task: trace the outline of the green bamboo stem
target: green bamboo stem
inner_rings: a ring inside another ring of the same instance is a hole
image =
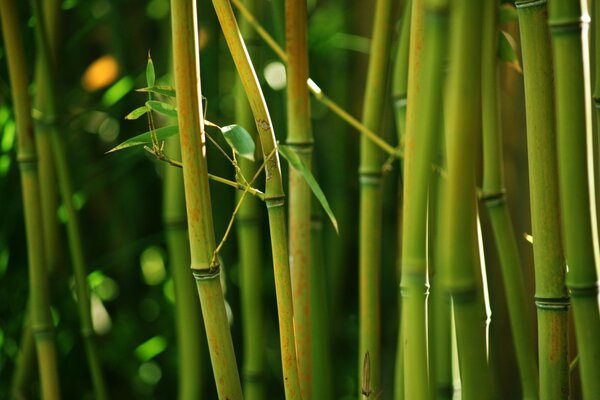
[[[263,156],[267,163],[265,170],[266,176],[265,202],[268,210],[278,310],[283,377],[286,399],[301,399],[297,368],[293,319],[293,311],[285,218],[284,195],[279,158],[276,152],[276,143],[271,121],[254,69],[248,55],[230,4],[228,0],[213,0],[213,4],[217,13],[218,18],[253,112],[263,152]]]
[[[354,128],[391,156],[397,156],[399,151],[389,144],[383,139],[372,129],[366,126],[355,118],[325,94],[323,91],[312,79],[308,78],[306,83],[310,91],[318,101]],[[285,64],[288,62],[288,55],[267,32],[258,22],[254,16],[243,4],[240,0],[231,0],[231,2],[237,8],[244,19],[255,29],[257,33]]]
[[[243,347],[243,385],[245,398],[249,400],[257,400],[265,398],[266,351],[265,353],[262,283],[263,268],[265,261],[262,248],[261,202],[254,198],[247,197],[242,204],[238,213],[236,226],[239,246],[240,288],[242,315]],[[236,100],[236,119],[240,125],[247,127],[254,127],[254,119],[243,89],[241,82],[238,82]],[[256,35],[247,22],[241,21],[240,28],[242,34],[249,40],[248,51],[251,57],[257,57],[259,48]],[[257,163],[241,158],[238,162],[245,177],[251,177],[255,175],[257,168]],[[263,2],[256,0],[246,0],[247,7],[253,14],[257,14]],[[238,199],[242,194],[238,192]]]
[[[540,398],[552,400],[567,399],[569,395],[568,350],[568,318],[569,300],[565,282],[566,272],[561,235],[558,183],[556,136],[554,113],[553,71],[549,32],[547,25],[547,1],[521,1],[517,3],[523,59],[527,128],[532,224],[534,260],[536,283],[536,300],[538,327]]]
[[[359,382],[364,382],[362,365],[365,355],[369,352],[371,363],[369,382],[373,391],[377,392],[381,386],[380,309],[380,295],[382,216],[382,151],[364,136],[361,136],[359,177],[360,189],[359,222],[359,358]],[[391,21],[391,0],[376,0],[375,5],[375,13],[363,109],[362,124],[375,132],[380,130],[383,113],[390,42],[389,32]]]
[[[398,137],[399,150],[403,153],[406,124],[406,105],[408,85],[408,74],[410,39],[412,0],[408,0],[404,2],[401,24],[401,30],[398,42],[392,80],[392,97],[395,115],[395,120]],[[404,397],[404,364],[401,313],[402,306],[401,295],[399,292],[398,301],[400,313],[397,346],[395,364],[394,395],[396,400],[402,400]],[[402,245],[402,211],[403,203],[402,199],[403,185],[403,161],[401,158],[398,191],[398,229],[398,248],[401,249]],[[401,250],[397,255],[397,266],[399,281],[401,274]]]
[[[311,203],[312,193],[302,174],[294,169],[289,170],[289,240],[290,266],[292,273],[292,288],[295,332],[299,382],[303,398],[311,399],[312,376],[311,313],[310,303],[311,295]],[[287,138],[286,143],[294,149],[305,164],[310,168],[313,150],[313,141],[310,118],[309,95],[306,83],[308,79],[307,18],[307,7],[306,0],[285,0],[286,46],[288,55],[287,70]]]
[[[44,244],[40,199],[40,190],[37,166],[38,161],[33,133],[33,126],[30,111],[27,72],[20,29],[18,25],[20,20],[16,11],[15,2],[10,0],[2,0],[0,4],[0,13],[5,49],[7,55],[11,90],[17,127],[18,143],[18,158],[21,170],[21,179],[29,264],[29,270],[31,327],[37,350],[42,395],[43,399],[58,399],[60,395],[56,349],[50,308],[47,269],[45,265]]]
[[[481,39],[482,3],[464,0],[452,2],[450,33],[450,66],[448,80],[448,93],[446,105],[446,137],[448,160],[447,183],[448,190],[443,227],[446,240],[442,255],[444,284],[452,297],[454,311],[463,400],[491,398],[491,388],[486,356],[485,323],[481,318],[482,290],[478,279],[479,269],[477,246],[476,220],[477,216],[475,174],[475,150],[478,142],[481,93]]]
[[[559,181],[566,263],[569,267],[566,282],[570,292],[573,307],[576,335],[580,359],[579,363],[584,399],[595,398],[600,391],[600,380],[596,379],[600,365],[600,321],[597,298],[598,239],[592,156],[592,136],[589,61],[587,31],[589,19],[585,2],[553,0],[549,4],[549,20],[554,58]]]
[[[205,372],[204,361],[206,357],[204,328],[201,317],[201,309],[194,283],[190,278],[190,252],[187,229],[184,187],[182,172],[175,168],[167,167],[164,172],[163,203],[163,221],[175,295],[175,313],[178,353],[178,398],[182,400],[201,398],[205,385]],[[181,153],[179,141],[177,137],[168,138],[166,147],[169,154],[176,158],[180,158]]]
[[[30,312],[27,310],[19,347],[19,355],[17,361],[15,372],[14,372],[11,384],[11,397],[18,400],[28,398],[31,386],[31,382],[33,377],[33,373],[35,366],[35,358],[36,356],[34,338],[33,338],[30,320]]]
[[[428,194],[434,156],[437,152],[438,136],[441,125],[442,95],[444,72],[444,52],[446,47],[447,27],[447,1],[423,1],[417,0],[413,2],[411,33],[411,52],[409,61],[408,108],[406,128],[404,168],[402,268],[401,274],[403,343],[405,383],[405,399],[427,399],[429,395],[429,381],[427,363],[427,333],[426,308],[428,288],[427,275],[427,222]],[[421,118],[422,115],[436,116],[431,118]]]
[[[33,4],[34,14],[38,22],[36,32],[37,55],[36,66],[36,85],[39,102],[33,116],[38,116],[36,129],[43,129],[42,135],[50,136],[50,143],[61,195],[67,217],[67,233],[74,273],[78,312],[81,323],[81,330],[95,397],[100,400],[108,398],[100,361],[95,344],[95,337],[92,320],[90,297],[79,220],[73,198],[73,192],[70,173],[63,143],[55,123],[56,113],[53,58],[46,28],[45,17],[40,0],[34,0]]]
[[[500,261],[500,265],[505,288],[509,314],[510,326],[514,340],[517,365],[521,381],[523,399],[535,399],[539,398],[538,387],[538,375],[535,354],[532,326],[528,321],[528,310],[521,265],[513,226],[506,201],[506,194],[504,189],[503,158],[501,130],[501,119],[499,103],[499,80],[498,37],[499,31],[497,13],[500,5],[498,1],[485,1],[483,10],[484,18],[483,22],[482,97],[483,141],[483,181],[481,198],[488,212]]]
[[[594,38],[593,45],[594,43],[596,57],[594,63],[595,67],[594,82],[594,88],[592,98],[596,119],[596,137],[597,151],[596,156],[600,158],[600,134],[600,63],[597,55],[600,54],[600,7],[597,2],[592,2],[593,12],[593,16],[592,27],[594,31]],[[596,164],[595,167],[596,173],[595,178],[600,180],[600,164]]]
[[[206,157],[206,140],[202,115],[198,46],[197,42],[198,32],[195,0],[172,0],[171,5],[173,55],[180,133],[181,147],[192,273],[196,281],[214,374],[219,399],[242,399],[242,393],[220,279],[220,265],[212,259],[215,247]]]

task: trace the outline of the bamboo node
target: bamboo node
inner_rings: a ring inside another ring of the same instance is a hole
[[[576,32],[580,32],[582,28],[590,23],[590,17],[587,15],[583,15],[576,18],[569,17],[548,19],[548,24],[550,31],[554,34],[569,33]]]
[[[277,196],[266,196],[265,199],[266,207],[269,208],[273,208],[283,206],[285,203],[285,197],[284,195],[281,195]]]
[[[590,297],[596,297],[598,294],[598,287],[597,282],[592,283],[594,284],[588,285],[590,284],[577,285],[567,284],[571,297],[581,298]]]
[[[547,4],[547,0],[522,0],[515,2],[515,4],[516,8],[521,9],[530,8],[539,6],[543,6]]]
[[[535,303],[537,308],[543,310],[563,310],[565,311],[569,309],[570,305],[570,297],[547,298],[539,297],[535,296]]]
[[[32,166],[30,165],[35,164],[38,162],[38,158],[37,154],[33,153],[19,153],[17,156],[17,160],[21,167]]]
[[[48,325],[48,326],[32,327],[32,333],[33,337],[37,339],[50,338],[54,337],[54,330],[52,326]]]
[[[382,170],[374,171],[359,170],[359,183],[362,185],[371,185],[376,186],[381,184],[382,178]]]
[[[489,207],[491,207],[499,205],[505,202],[506,198],[506,193],[504,189],[494,192],[483,192],[480,196],[480,200],[485,203]]]
[[[264,380],[264,374],[260,371],[244,371],[243,370],[242,375],[244,381],[250,383],[262,383]]]
[[[196,281],[200,281],[218,279],[220,275],[220,265],[216,264],[206,269],[198,269],[191,271]]]

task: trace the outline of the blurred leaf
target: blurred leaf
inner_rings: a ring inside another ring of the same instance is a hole
[[[114,105],[124,97],[130,92],[131,92],[134,86],[134,80],[129,76],[125,76],[118,81],[109,88],[104,94],[101,101],[103,105],[108,108]]]
[[[140,145],[147,145],[152,143],[151,134],[153,132],[149,131],[136,136],[125,141],[105,153],[109,153]],[[178,133],[179,129],[178,124],[169,126],[158,128],[155,132],[157,140],[161,141],[165,139]]]
[[[149,339],[143,343],[138,346],[134,351],[136,356],[142,361],[147,361],[153,358],[164,351],[167,346],[167,341],[162,335],[158,335]]]
[[[125,115],[125,119],[130,120],[135,120],[144,115],[148,112],[148,108],[145,106],[141,106],[131,111],[126,117]]]
[[[155,100],[150,100],[145,103],[150,109],[154,111],[162,114],[167,116],[177,118],[177,114],[176,107],[170,104],[163,102]]]
[[[518,15],[516,9],[514,5],[510,3],[503,3],[499,10],[499,20],[500,24],[505,24],[518,21]]]
[[[516,43],[514,39],[510,34],[504,31],[500,31],[498,49],[498,55],[501,60],[506,62],[519,73],[522,73],[522,71],[518,58],[516,50]]]
[[[148,58],[146,72],[146,76],[147,86],[150,87],[154,86],[155,82],[155,72],[153,62],[150,53],[150,51],[148,51]]]
[[[336,232],[339,233],[337,221],[324,194],[316,180],[311,172],[294,150],[291,147],[283,145],[279,145],[278,148],[279,153],[285,158],[294,169],[300,172],[316,197],[327,214]]]
[[[174,98],[176,97],[176,93],[174,88],[170,86],[162,86],[158,85],[160,86],[153,86],[144,88],[136,89],[136,91],[141,92],[145,92],[154,93]]]
[[[228,143],[236,153],[245,158],[254,161],[255,144],[250,134],[242,127],[234,124],[235,125],[230,125],[220,128],[220,129]]]

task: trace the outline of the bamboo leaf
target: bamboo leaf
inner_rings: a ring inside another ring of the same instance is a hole
[[[152,59],[149,50],[148,54],[148,58],[146,72],[146,79],[148,87],[150,87],[154,86],[155,82],[155,72]]]
[[[336,232],[339,233],[338,224],[335,215],[331,209],[327,199],[312,173],[297,154],[291,147],[283,145],[279,145],[278,148],[279,153],[285,158],[294,169],[301,173],[317,199],[327,214]]]
[[[125,116],[125,119],[130,120],[135,120],[144,115],[148,112],[148,108],[146,106],[142,106],[135,109]]]
[[[109,153],[140,145],[147,145],[152,143],[151,134],[153,132],[149,131],[136,136],[125,141],[105,153]],[[178,133],[179,129],[178,125],[172,125],[168,126],[159,128],[155,130],[156,137],[159,141],[163,140]]]
[[[145,105],[152,110],[170,117],[177,118],[177,112],[176,107],[170,104],[163,102],[155,100],[148,100]]]
[[[235,124],[222,127],[220,130],[228,143],[235,152],[241,156],[250,160],[254,161],[255,144],[251,136],[244,128]]]
[[[516,49],[516,43],[513,37],[508,33],[504,31],[500,31],[498,47],[498,55],[501,60],[506,62],[519,73],[523,73],[521,67],[517,54]]]
[[[518,15],[516,9],[514,5],[510,3],[505,3],[500,7],[499,12],[499,20],[500,24],[505,24],[513,22],[516,22],[518,19]]]
[[[171,86],[157,85],[153,85],[155,86],[150,86],[143,88],[136,89],[137,92],[141,92],[152,93],[163,95],[168,97],[175,98],[176,94],[175,89]]]

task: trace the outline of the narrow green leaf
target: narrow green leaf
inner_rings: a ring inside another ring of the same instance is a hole
[[[149,131],[136,136],[125,141],[105,153],[109,153],[140,145],[147,145],[152,143],[151,132]],[[161,141],[165,139],[178,133],[179,129],[178,125],[172,125],[168,126],[159,128],[155,131],[157,140]]]
[[[125,116],[125,119],[130,120],[135,120],[144,115],[148,112],[148,108],[146,106],[142,106],[135,109]]]
[[[255,144],[251,135],[242,127],[234,124],[222,127],[220,129],[226,140],[235,152],[241,156],[250,160],[254,161]]]
[[[167,347],[167,341],[162,335],[158,335],[149,339],[138,346],[136,348],[134,351],[135,355],[142,361],[147,361],[158,355],[164,351]]]
[[[154,86],[155,82],[155,72],[152,59],[149,50],[148,54],[148,58],[146,72],[146,76],[147,86],[150,87]]]
[[[135,90],[138,92],[142,92],[153,93],[162,95],[174,98],[176,97],[176,93],[174,88],[171,86],[156,85],[154,86],[137,89]]]
[[[154,111],[165,115],[171,117],[177,118],[177,111],[175,106],[167,103],[155,100],[150,100],[145,103],[150,109]]]
[[[518,21],[518,15],[516,9],[514,5],[510,3],[503,3],[499,10],[499,20],[500,24],[505,24]]]
[[[501,60],[506,62],[519,73],[523,73],[518,58],[516,50],[516,43],[514,39],[510,34],[504,31],[500,31],[499,37],[498,50],[498,55]]]
[[[285,158],[294,169],[301,173],[317,199],[327,214],[336,232],[339,233],[337,221],[333,212],[331,209],[327,199],[312,173],[297,154],[291,147],[283,145],[279,145],[278,148],[279,153]]]

